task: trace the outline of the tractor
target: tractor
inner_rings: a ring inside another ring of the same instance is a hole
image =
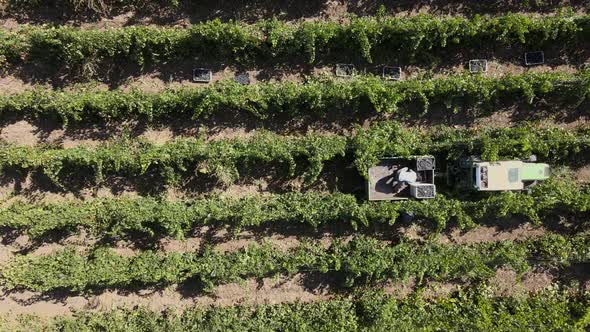
[[[526,190],[538,182],[547,179],[550,174],[550,168],[548,164],[535,162],[534,155],[530,160],[526,161],[515,160],[487,162],[474,157],[463,159],[448,165],[446,175],[448,185],[459,190],[492,191],[507,191]],[[430,199],[436,196],[435,173],[435,158],[431,156],[412,156],[407,158],[400,157],[382,158],[379,163],[368,170],[367,192],[369,201],[386,201],[410,199]]]
[[[447,167],[447,183],[455,188],[464,190],[487,191],[504,191],[525,190],[536,184],[539,181],[546,180],[550,175],[550,165],[543,163],[536,163],[536,157],[532,156],[528,161],[514,160],[489,162],[483,161],[476,157],[472,157],[461,160]]]

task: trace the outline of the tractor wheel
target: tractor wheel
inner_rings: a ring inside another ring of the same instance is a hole
[[[402,212],[400,216],[402,222],[407,223],[411,222],[414,220],[415,214],[412,212]]]

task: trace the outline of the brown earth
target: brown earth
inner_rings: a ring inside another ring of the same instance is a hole
[[[97,81],[86,81],[85,77],[54,77],[37,74],[33,79],[27,71],[9,70],[0,76],[0,95],[14,94],[40,87],[59,87],[65,90],[86,89],[95,89],[100,90],[117,88],[126,91],[133,89],[153,93],[161,91],[167,88],[195,88],[207,86],[220,81],[233,79],[237,73],[246,72],[250,78],[251,85],[260,82],[303,82],[311,77],[329,77],[334,76],[334,65],[315,67],[311,65],[277,68],[273,65],[259,64],[260,69],[246,70],[226,65],[208,64],[213,72],[211,83],[196,83],[192,81],[192,67],[209,66],[186,60],[171,65],[163,71],[140,72],[130,71],[127,77],[122,79],[108,74],[98,74]],[[490,59],[494,54],[483,54],[476,57],[488,58],[488,72],[481,74],[485,77],[496,78],[506,75],[516,75],[528,73],[574,73],[580,69],[581,64],[589,62],[590,58],[578,59],[548,59],[548,64],[531,67],[527,67],[520,63],[518,59]],[[451,66],[445,63],[441,64],[434,63],[424,66],[400,63],[385,63],[377,65],[368,65],[356,64],[357,73],[382,76],[382,65],[400,66],[402,70],[402,79],[415,79],[427,77],[442,78],[451,75],[465,74],[469,72],[468,63],[455,63]]]
[[[139,69],[137,65],[99,64],[90,75],[77,75],[73,68],[56,68],[55,64],[47,65],[37,64],[33,67],[13,68],[8,70],[25,83],[14,82],[16,86],[25,84],[22,88],[28,88],[33,83],[65,87],[73,83],[86,81],[89,76],[102,81],[112,87],[136,87],[149,91],[157,91],[171,84],[189,86],[196,84],[191,81],[192,69],[196,67],[208,67],[214,70],[213,81],[232,77],[238,71],[247,71],[254,82],[271,80],[302,80],[304,76],[325,72],[334,73],[333,65],[316,68],[307,64],[306,58],[288,60],[292,63],[257,63],[251,68],[244,68],[240,65],[223,59],[207,60],[203,63],[195,63],[193,59],[178,60],[151,68]],[[561,70],[569,72],[588,62],[590,58],[585,46],[580,46],[576,52],[564,52],[560,45],[549,46],[545,49],[547,65],[529,68],[523,66],[523,52],[530,51],[518,45],[512,47],[464,50],[464,54],[439,54],[441,59],[425,61],[418,66],[410,64],[416,60],[400,60],[389,54],[377,55],[375,61],[378,65],[365,65],[357,63],[358,71],[381,75],[382,65],[400,65],[406,78],[422,75],[445,75],[455,72],[464,72],[469,59],[485,58],[490,61],[488,76],[529,71],[546,71]],[[350,13],[361,14],[375,14],[379,6],[377,1],[352,1],[325,0],[299,3],[291,0],[257,1],[242,8],[252,15],[236,14],[244,4],[234,1],[218,3],[223,8],[231,3],[227,13],[213,5],[207,5],[194,12],[210,14],[212,9],[219,17],[235,15],[248,22],[253,22],[268,14],[283,20],[296,19],[314,20],[321,19],[345,21]],[[22,23],[36,22],[36,19],[99,29],[124,26],[149,25],[167,22],[174,26],[183,27],[212,17],[195,18],[182,14],[173,19],[164,20],[152,19],[162,11],[152,13],[146,17],[139,17],[132,11],[106,18],[68,20],[56,15],[46,17],[22,15],[14,11],[0,18],[0,23],[8,30],[14,30]],[[388,12],[402,16],[414,15],[418,13],[449,14],[459,16],[474,6],[482,6],[480,1],[459,2],[455,1],[385,1]],[[485,10],[513,8],[512,12],[517,11],[519,4],[516,0],[513,4],[495,5]],[[584,2],[569,2],[580,14],[584,13]],[[291,9],[301,16],[288,14]],[[334,61],[326,59],[323,63],[330,63]],[[554,4],[552,8],[561,7]]]
[[[296,247],[306,239],[321,242],[325,248],[329,247],[335,237],[346,243],[353,238],[352,233],[341,228],[339,233],[306,231],[300,230],[297,235],[277,229],[267,234],[252,230],[246,230],[235,233],[225,228],[214,228],[207,226],[203,226],[194,231],[190,236],[182,240],[167,237],[159,240],[155,240],[153,244],[147,247],[141,242],[123,240],[107,243],[118,255],[129,256],[135,255],[146,249],[156,250],[163,253],[176,252],[193,252],[201,250],[210,245],[214,250],[222,252],[232,252],[257,244],[266,243],[280,250],[286,251]],[[32,242],[27,235],[21,235],[15,238],[5,237],[0,239],[0,265],[8,263],[12,258],[20,254],[47,255],[67,247],[74,248],[80,251],[85,251],[91,249],[100,244],[99,240],[93,236],[87,235],[83,231],[79,234],[71,235],[63,239],[39,242]],[[465,245],[488,242],[507,241],[518,241],[542,236],[545,231],[542,227],[534,228],[527,224],[521,224],[502,231],[494,227],[479,226],[473,230],[463,233],[458,230],[451,230],[450,235],[444,234],[435,237],[442,243]],[[412,227],[388,231],[392,234],[398,232],[403,237],[425,241],[429,240],[433,235],[432,231],[416,231],[421,227]],[[373,234],[385,244],[389,243],[389,236]]]
[[[465,231],[455,228],[436,237],[437,241],[447,244],[453,244],[464,245],[490,242],[511,241],[516,241],[531,238],[537,238],[543,236],[547,230],[540,226],[535,226],[528,223],[520,223],[517,227],[506,229],[501,228],[501,226],[492,226],[480,225],[470,230]],[[432,231],[418,224],[413,224],[409,226],[400,228],[400,233],[405,237],[416,240],[425,241],[429,240],[433,235]]]
[[[59,315],[68,315],[75,311],[99,311],[117,308],[139,306],[158,311],[198,306],[202,307],[211,306],[229,306],[239,304],[267,304],[320,301],[331,298],[326,289],[309,289],[304,285],[303,276],[298,274],[289,279],[283,278],[266,278],[258,280],[249,279],[242,283],[232,283],[216,287],[208,294],[193,296],[174,286],[161,290],[144,290],[137,292],[115,291],[107,291],[94,295],[69,296],[64,298],[54,299],[47,299],[37,292],[23,291],[0,295],[0,314],[32,314],[43,317],[51,317]]]
[[[590,165],[588,165],[581,168],[576,171],[576,180],[581,183],[590,183]]]
[[[495,292],[495,296],[522,296],[528,293],[541,291],[552,285],[556,279],[549,271],[531,271],[520,277],[515,271],[508,269],[499,269],[496,273],[496,275],[490,282]]]
[[[587,115],[565,114],[557,113],[549,114],[542,112],[535,113],[523,108],[501,109],[491,114],[472,117],[461,112],[456,114],[449,110],[432,108],[426,116],[407,118],[386,114],[376,114],[364,119],[353,114],[344,115],[327,126],[320,118],[306,120],[295,126],[289,123],[277,124],[251,118],[244,112],[235,112],[237,117],[245,117],[244,122],[218,121],[213,119],[207,120],[183,120],[176,124],[163,125],[159,124],[149,125],[134,121],[129,121],[117,124],[98,125],[94,128],[72,127],[64,129],[59,125],[52,126],[34,121],[21,120],[0,126],[0,140],[14,144],[32,146],[40,144],[50,144],[68,148],[80,146],[94,147],[101,143],[123,136],[141,138],[154,144],[164,144],[178,138],[188,138],[202,136],[211,141],[225,139],[245,139],[251,137],[261,130],[265,130],[287,135],[319,134],[324,135],[351,135],[355,125],[361,123],[363,127],[369,127],[372,123],[387,119],[395,120],[408,126],[425,128],[434,125],[454,126],[456,128],[502,128],[511,127],[523,121],[536,122],[540,127],[556,126],[564,128],[575,128],[587,126],[589,119]],[[335,117],[343,112],[334,112]]]
[[[373,1],[322,0],[314,1],[279,0],[245,1],[226,0],[214,2],[199,2],[193,7],[182,6],[177,10],[122,11],[103,17],[92,15],[66,15],[57,8],[47,8],[33,12],[6,12],[0,20],[0,26],[6,31],[18,30],[23,23],[55,23],[102,29],[134,25],[164,25],[181,27],[217,17],[223,20],[234,19],[250,22],[263,18],[277,17],[286,21],[324,19],[346,21],[349,14],[375,14],[382,2],[387,6],[387,14],[404,16],[428,13],[439,15],[471,15],[476,12],[501,13],[510,11],[547,12],[548,8],[524,9],[518,0],[509,5],[492,8],[480,1],[459,1],[437,0],[429,1],[399,0]],[[336,293],[328,280],[314,280],[315,276],[298,274],[290,278],[280,277],[234,283],[216,287],[208,294],[177,286],[160,289],[145,289],[140,291],[110,290],[95,294],[71,295],[56,297],[25,291],[6,293],[0,287],[0,326],[3,315],[34,314],[45,318],[59,315],[69,315],[74,310],[99,311],[113,308],[141,306],[154,310],[179,309],[184,307],[319,301],[332,298]],[[96,77],[100,82],[86,82],[87,78],[72,76],[68,73],[47,74],[24,68],[11,69],[0,76],[0,95],[14,94],[35,88],[92,89],[137,89],[148,92],[157,92],[167,88],[204,86],[191,82],[191,69],[196,66],[210,66],[213,70],[213,82],[232,78],[237,72],[246,70],[253,82],[280,81],[302,82],[309,75],[333,75],[333,66],[259,64],[260,68],[254,69],[187,60],[143,72],[133,68],[98,68]],[[129,131],[132,136],[142,137],[156,144],[162,144],[179,137],[189,137],[204,133],[209,140],[249,137],[262,127],[281,133],[296,133],[347,134],[358,119],[346,120],[321,119],[313,123],[264,124],[259,121],[238,121],[233,118],[225,122],[215,120],[165,125],[151,128],[131,122],[84,128],[55,128],[48,124],[23,121],[8,123],[0,127],[0,140],[29,146],[48,143],[69,147],[84,145],[93,146]],[[295,247],[308,237],[318,240],[327,247],[335,237],[352,238],[351,233],[342,230],[312,233],[301,230],[247,230],[235,234],[224,228],[201,227],[184,240],[166,238],[155,241],[150,248],[163,252],[194,252],[208,245],[221,252],[231,252],[265,240],[283,251]],[[522,51],[518,50],[469,52],[441,63],[415,65],[389,60],[390,65],[402,65],[403,78],[436,77],[466,72],[466,58],[490,58],[489,71],[485,75],[491,77],[529,72],[573,72],[590,59],[586,53],[573,59],[554,50],[546,51],[548,65],[529,68],[522,66]],[[47,202],[100,197],[137,196],[142,193],[131,182],[111,177],[102,187],[74,192],[53,192],[37,185],[30,175],[20,183],[16,180],[3,181],[0,187],[0,202],[6,203],[16,199]],[[453,229],[437,237],[439,242],[460,245],[541,237],[546,232],[545,228],[524,223],[515,227],[481,226],[469,231]],[[8,263],[18,254],[45,255],[68,246],[83,250],[96,246],[99,240],[83,233],[53,242],[34,243],[26,236],[11,238],[9,234],[0,235],[0,267]],[[557,271],[531,271],[520,277],[512,270],[500,269],[488,283],[497,296],[521,295],[542,290],[558,282]],[[222,188],[209,188],[196,194],[177,188],[167,188],[163,195],[169,199],[185,199],[196,195],[213,193],[228,197],[242,197],[301,188],[296,180],[278,188],[271,176]],[[431,114],[426,119],[406,120],[406,124],[425,127],[440,123],[462,127],[506,127],[531,118],[523,117],[519,109],[512,109],[466,121],[463,115]],[[370,234],[385,242],[400,236],[427,241],[433,232],[416,224],[395,230],[392,234]],[[428,298],[445,296],[457,289],[471,286],[456,282],[429,282],[422,294]],[[389,282],[382,286],[386,293],[402,298],[412,293],[417,287],[415,279],[404,282]],[[130,241],[107,243],[120,255],[131,256],[147,248]],[[587,116],[571,118],[545,118],[546,123],[572,128],[587,125]],[[577,180],[581,183],[590,182],[590,167],[586,166],[576,171]],[[358,72],[380,74],[381,66],[357,65]],[[573,1],[572,5],[578,13],[586,13],[587,5],[582,1]],[[364,119],[364,127],[380,118]]]
[[[29,314],[46,318],[65,315],[70,316],[74,310],[89,312],[104,311],[116,308],[140,306],[155,311],[171,310],[176,311],[189,307],[228,306],[243,304],[249,305],[323,301],[331,298],[335,295],[330,290],[330,286],[312,286],[306,281],[307,275],[297,274],[290,278],[277,277],[260,280],[249,279],[241,283],[232,283],[216,287],[208,294],[191,294],[180,288],[173,286],[160,290],[145,290],[133,292],[111,290],[95,294],[49,298],[35,292],[27,291],[20,291],[8,293],[0,293],[0,315],[11,315]],[[496,296],[524,296],[530,293],[537,293],[553,285],[556,279],[548,272],[528,272],[519,279],[513,270],[500,269],[496,272],[496,276],[490,280],[489,285]],[[420,294],[427,298],[444,297],[455,291],[468,287],[469,285],[453,282],[444,283],[438,282],[428,282]],[[388,282],[382,288],[386,294],[402,299],[414,293],[416,282],[412,279],[405,282]]]
[[[193,306],[225,306],[245,303],[249,304],[320,301],[333,296],[329,286],[311,287],[302,274],[291,278],[266,278],[262,281],[250,280],[238,284],[234,283],[216,287],[211,294],[193,294],[174,287],[161,290],[143,290],[138,292],[118,291],[107,291],[92,295],[68,296],[61,298],[47,298],[38,293],[23,291],[0,295],[0,312],[10,315],[31,314],[46,317],[71,314],[72,310],[107,310],[114,307],[132,307],[138,305],[154,310],[175,309]],[[188,252],[200,249],[205,244],[214,244],[216,249],[222,251],[234,251],[259,241],[258,233],[245,231],[234,237],[225,230],[215,230],[212,234],[206,226],[193,236],[185,240],[162,239],[158,247],[165,252]],[[506,231],[494,227],[482,226],[464,233],[457,230],[440,236],[439,240],[445,243],[468,244],[495,241],[516,240],[541,236],[545,230],[524,223],[521,227]],[[543,289],[555,282],[554,277],[546,272],[531,272],[519,279],[513,271],[501,269],[490,282],[495,293],[500,296],[525,294]],[[61,243],[43,244],[30,253],[37,255],[43,255],[62,248],[67,245],[85,249],[96,241],[82,235],[68,238]],[[0,246],[0,264],[5,264],[19,251],[28,247],[30,243],[26,236],[20,236],[12,244]],[[459,288],[469,286],[454,282],[444,283],[431,282],[423,294],[428,297],[444,296]],[[383,285],[385,292],[402,298],[410,294],[416,286],[414,280],[403,283],[395,282]],[[300,243],[302,236],[285,236],[276,234],[263,239],[284,250],[294,247]],[[138,249],[132,249],[129,243],[121,242],[112,247],[121,255],[134,255]],[[402,230],[402,234],[411,238],[422,238],[420,227],[414,227],[407,230]],[[321,241],[328,245],[331,240],[331,235],[321,237]]]
[[[306,240],[317,241],[328,249],[335,237],[345,243],[353,239],[352,235],[342,235],[329,233],[315,232],[311,230],[303,231],[296,235],[288,232],[269,234],[260,233],[252,230],[244,230],[236,232],[225,227],[216,228],[209,226],[202,226],[193,231],[190,235],[183,239],[179,239],[168,237],[153,240],[153,244],[146,248],[143,243],[125,240],[112,241],[106,244],[119,255],[130,257],[137,254],[146,249],[155,250],[163,254],[172,252],[185,253],[194,252],[202,250],[207,246],[216,251],[225,253],[237,251],[253,245],[268,244],[281,251],[287,251],[300,245]],[[38,243],[25,234],[14,237],[6,235],[0,236],[0,266],[18,255],[27,254],[38,256],[48,255],[66,248],[73,248],[81,252],[104,246],[100,239],[81,230],[80,232],[55,241],[45,241]]]
[[[281,251],[287,251],[297,247],[307,240],[318,241],[327,249],[335,238],[346,243],[354,238],[354,234],[339,227],[340,232],[317,231],[300,229],[298,234],[291,234],[277,229],[268,234],[254,230],[245,230],[234,232],[225,227],[217,228],[206,226],[201,226],[184,239],[177,239],[166,237],[155,241],[153,246],[147,248],[163,253],[177,252],[184,253],[200,251],[209,246],[216,251],[223,252],[233,252],[253,245],[268,244]],[[418,225],[392,230],[388,232],[399,232],[401,237],[414,240],[427,241],[434,240],[444,244],[465,245],[505,241],[521,241],[527,239],[539,238],[545,234],[546,230],[541,226],[535,227],[525,222],[508,229],[480,225],[469,231],[463,232],[457,229],[453,229],[446,233],[438,235]],[[30,254],[34,256],[47,255],[67,247],[74,248],[79,251],[86,251],[98,246],[105,246],[97,238],[82,231],[57,241],[36,243],[26,235],[20,235],[13,238],[6,235],[0,236],[0,265],[5,264],[18,255],[25,254]],[[146,249],[143,244],[125,240],[120,240],[108,244],[116,253],[125,256],[133,256]],[[385,244],[392,244],[388,236],[373,235]]]
[[[369,0],[352,1],[348,0],[314,0],[306,1],[288,0],[245,2],[237,0],[228,0],[212,2],[202,2],[180,1],[180,6],[176,8],[149,5],[133,10],[122,8],[116,8],[106,15],[89,11],[77,13],[66,12],[63,8],[42,6],[37,9],[14,9],[7,6],[10,0],[3,0],[0,4],[0,13],[4,12],[0,24],[7,28],[19,23],[27,22],[34,23],[50,23],[74,25],[90,28],[102,28],[132,25],[167,25],[183,27],[189,24],[217,18],[225,21],[231,19],[249,22],[277,17],[283,20],[312,20],[319,19],[344,20],[349,15],[375,15],[381,11],[380,7],[384,5],[384,14],[399,16],[411,16],[419,14],[449,15],[458,16],[480,14],[497,14],[511,12],[544,13],[554,11],[563,6],[571,7],[578,13],[585,13],[589,6],[582,0],[541,2],[537,1],[508,1],[501,4],[478,1],[434,0],[387,0],[383,1]]]
[[[456,229],[452,230],[449,234],[442,235],[440,241],[443,243],[451,243],[461,245],[466,244],[483,243],[492,241],[496,242],[511,241],[517,241],[530,238],[539,238],[545,234],[545,229],[539,226],[535,226],[525,223],[514,229],[504,230],[498,227],[480,226],[466,232]]]

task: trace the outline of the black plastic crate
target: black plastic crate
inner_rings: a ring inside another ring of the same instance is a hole
[[[250,83],[250,77],[248,73],[246,72],[239,72],[235,74],[234,79],[237,83],[239,83],[243,85],[249,85]]]
[[[212,72],[210,69],[202,68],[196,68],[194,69],[193,70],[193,81],[196,82],[203,83],[207,83],[211,82],[212,78]]]
[[[469,61],[469,69],[471,73],[478,73],[487,72],[488,68],[488,64],[487,60],[483,59],[474,59]]]
[[[401,72],[401,67],[385,66],[384,65],[382,75],[384,79],[391,80],[400,80],[402,71]]]
[[[533,52],[529,52],[525,53],[525,64],[528,66],[544,64],[544,52],[540,51],[537,51]]]
[[[354,75],[355,75],[356,71],[354,65],[350,64],[336,64],[335,72],[336,76],[341,77],[350,77]]]

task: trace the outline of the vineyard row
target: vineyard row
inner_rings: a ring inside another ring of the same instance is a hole
[[[553,178],[534,187],[530,194],[506,192],[472,201],[450,199],[440,195],[435,200],[421,201],[404,201],[386,204],[371,202],[360,202],[352,195],[338,193],[326,194],[312,192],[250,197],[238,199],[214,197],[182,202],[163,201],[152,198],[133,198],[99,199],[83,202],[69,202],[40,204],[17,202],[0,209],[0,228],[27,234],[35,240],[41,240],[51,233],[54,239],[56,234],[64,235],[83,229],[100,238],[155,237],[171,236],[182,239],[196,227],[208,225],[232,227],[236,233],[243,227],[264,226],[281,222],[309,225],[315,228],[332,223],[349,223],[355,228],[377,224],[394,224],[401,214],[412,214],[419,220],[433,220],[438,231],[444,230],[449,221],[456,219],[460,228],[465,229],[487,220],[496,220],[508,217],[519,216],[536,223],[542,223],[545,216],[557,211],[563,214],[577,214],[590,210],[590,190],[576,185],[573,179],[564,176]],[[588,223],[580,218],[579,223]]]
[[[93,123],[98,120],[102,122],[140,119],[149,121],[174,119],[180,117],[190,117],[194,120],[205,118],[213,115],[244,112],[260,119],[284,115],[294,118],[309,116],[322,116],[329,113],[339,111],[352,115],[367,111],[389,113],[404,116],[417,116],[416,112],[400,106],[419,103],[423,108],[422,116],[427,113],[431,104],[445,105],[451,112],[480,116],[497,111],[499,102],[532,103],[543,99],[561,107],[550,112],[563,112],[582,103],[590,92],[590,75],[586,70],[575,74],[557,73],[529,73],[521,75],[510,75],[499,78],[488,78],[483,76],[457,75],[442,78],[414,79],[391,83],[375,77],[365,77],[344,81],[322,77],[309,79],[306,83],[282,82],[261,83],[254,85],[242,85],[234,81],[226,80],[201,88],[189,88],[169,89],[156,93],[147,93],[136,90],[128,91],[58,91],[38,89],[17,94],[0,96],[0,118],[31,118],[39,120],[53,119],[61,121],[66,127],[69,122]]]
[[[456,292],[450,296],[424,300],[419,293],[402,300],[371,291],[349,298],[336,299],[310,303],[276,304],[267,304],[255,306],[239,305],[232,307],[191,308],[179,313],[169,312],[154,312],[143,308],[116,310],[105,312],[77,312],[71,317],[59,317],[49,322],[42,331],[125,331],[129,332],[202,330],[207,331],[281,331],[289,332],[375,331],[426,331],[430,330],[451,331],[505,331],[528,330],[564,331],[583,332],[590,324],[590,298],[586,295],[569,294],[564,291],[549,290],[524,297],[495,297],[487,287],[480,286],[466,292]],[[19,321],[24,325],[31,321],[31,317]]]
[[[114,15],[126,10],[142,10],[164,12],[171,10],[186,9],[190,14],[194,10],[202,11],[203,9],[198,5],[209,4],[205,1],[177,0],[103,0],[99,1],[91,0],[55,0],[49,3],[37,0],[4,0],[4,5],[8,12],[33,14],[35,10],[46,10],[47,7],[56,8],[67,13],[104,15]],[[479,11],[503,8],[510,8],[516,4],[511,0],[497,0],[492,3],[466,3],[461,5],[470,9]],[[562,4],[549,1],[537,0],[518,3],[517,8],[521,10],[546,10],[554,8],[561,8]],[[242,1],[250,10],[255,11],[256,6],[261,5],[256,1]],[[578,5],[576,1],[572,1],[570,5]],[[320,1],[314,0],[318,5]]]
[[[149,64],[165,63],[179,58],[224,59],[245,63],[255,60],[275,60],[299,58],[303,54],[309,63],[329,56],[358,58],[370,63],[377,54],[429,57],[436,50],[452,47],[472,48],[493,45],[500,47],[512,47],[517,44],[532,47],[542,47],[554,42],[571,45],[587,39],[590,31],[590,19],[587,15],[575,16],[568,12],[554,15],[537,16],[522,14],[509,14],[502,16],[476,16],[470,19],[462,17],[439,17],[426,15],[398,18],[381,16],[354,18],[347,23],[324,21],[311,21],[293,24],[274,20],[263,20],[251,26],[232,21],[225,23],[215,20],[183,28],[129,27],[105,30],[64,27],[26,27],[16,32],[0,32],[0,57],[8,64],[39,62],[68,67],[96,67],[106,60],[118,63],[126,61],[142,66]]]
[[[55,0],[50,3],[37,0],[4,0],[3,5],[7,7],[8,11],[13,12],[30,12],[33,10],[46,9],[43,7],[51,7],[58,8],[64,12],[85,13],[92,13],[102,15],[106,15],[122,10],[132,10],[142,9],[146,7],[150,7],[163,9],[168,8],[178,8],[184,0],[102,0],[98,1],[92,0]]]
[[[105,143],[95,148],[81,147],[63,148],[19,146],[5,143],[0,145],[0,173],[13,170],[23,173],[35,171],[45,175],[57,185],[63,188],[63,179],[83,175],[97,184],[102,182],[106,175],[139,176],[148,174],[158,176],[167,184],[176,184],[183,175],[194,174],[207,176],[225,185],[235,182],[245,172],[256,170],[260,171],[262,167],[274,168],[291,177],[301,174],[307,185],[316,180],[322,171],[325,164],[347,154],[362,175],[383,156],[406,156],[418,154],[433,154],[443,160],[453,160],[461,156],[478,155],[485,160],[497,160],[501,158],[526,158],[534,153],[541,159],[557,163],[571,161],[575,156],[578,162],[586,155],[590,141],[589,128],[575,129],[522,127],[495,129],[456,129],[449,127],[438,127],[427,131],[411,128],[405,128],[397,122],[384,121],[366,130],[360,130],[354,137],[340,136],[325,136],[312,134],[300,137],[284,136],[263,132],[246,139],[226,139],[208,142],[203,139],[179,139],[163,145],[156,145],[135,139],[121,139]]]
[[[255,278],[311,272],[334,278],[344,287],[394,280],[406,280],[413,276],[420,284],[424,280],[448,281],[453,279],[484,280],[493,277],[497,268],[511,268],[521,274],[529,270],[532,266],[563,267],[590,259],[590,239],[585,232],[569,238],[554,234],[518,242],[508,241],[470,245],[444,245],[434,242],[425,244],[409,241],[403,241],[393,246],[388,246],[374,239],[362,236],[353,239],[347,243],[336,239],[327,250],[320,242],[307,241],[293,249],[282,251],[269,244],[253,245],[235,252],[219,253],[207,247],[203,252],[173,253],[162,255],[152,251],[143,251],[133,256],[122,256],[107,248],[94,249],[87,253],[80,253],[71,247],[44,256],[28,255],[18,256],[1,269],[0,282],[8,289],[25,289],[44,292],[66,290],[76,292],[108,288],[160,287],[187,282],[195,283],[206,291],[218,285]]]

